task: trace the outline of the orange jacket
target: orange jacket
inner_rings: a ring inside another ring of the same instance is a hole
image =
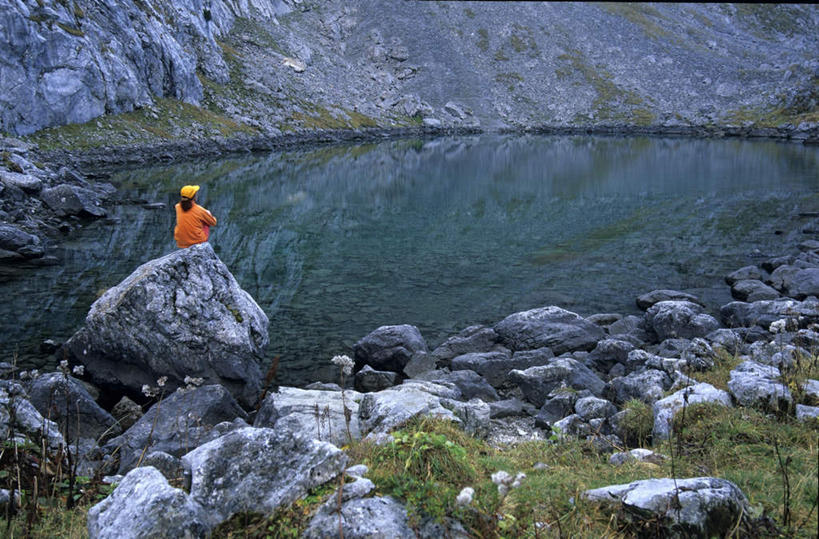
[[[176,226],[174,230],[174,238],[179,248],[186,248],[192,245],[204,242],[208,240],[210,226],[215,226],[217,222],[216,218],[206,209],[193,202],[191,208],[187,212],[182,210],[180,202],[175,205],[176,217]]]

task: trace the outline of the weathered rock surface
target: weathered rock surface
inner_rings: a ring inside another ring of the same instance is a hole
[[[720,312],[723,322],[730,327],[748,327],[757,326],[767,331],[772,323],[781,319],[794,319],[802,328],[809,323],[819,322],[819,301],[814,298],[810,298],[800,301],[789,298],[781,298],[776,300],[758,301],[752,303],[740,302],[732,302],[722,306]]]
[[[354,385],[356,390],[363,393],[380,391],[396,385],[399,379],[398,373],[390,371],[384,371],[376,370],[368,365],[363,365],[365,366],[355,373],[354,380]]]
[[[576,390],[588,390],[596,396],[601,395],[605,388],[605,383],[589,369],[581,363],[571,358],[557,358],[547,365],[529,368],[525,370],[514,370],[510,372],[510,380],[519,386],[527,401],[537,406],[542,406],[550,392],[562,386],[570,387]]]
[[[478,373],[471,370],[456,370],[451,372],[445,371],[431,371],[417,377],[417,379],[440,383],[452,384],[458,388],[464,400],[468,400],[474,398],[479,398],[486,402],[497,401],[499,397],[497,392],[493,386],[483,377]]]
[[[7,258],[16,257],[24,259],[37,258],[42,257],[45,251],[42,242],[38,236],[29,233],[14,225],[5,223],[0,223],[0,258]],[[2,251],[9,253],[3,256]]]
[[[131,427],[121,435],[109,441],[105,447],[112,453],[117,447],[120,461],[119,473],[125,473],[136,465],[142,455],[154,451],[161,451],[179,457],[196,447],[221,435],[228,431],[248,426],[244,421],[247,416],[224,387],[217,385],[210,385],[190,390],[178,390],[151,408]]]
[[[56,423],[42,416],[29,400],[24,388],[18,382],[12,381],[0,380],[0,439],[7,440],[15,439],[20,442],[27,440],[39,446],[42,438],[50,449],[57,449],[65,445],[65,441]]]
[[[732,296],[736,299],[740,301],[752,302],[762,300],[771,300],[781,297],[778,291],[758,280],[746,279],[737,281],[731,285],[731,290]]]
[[[636,300],[637,307],[645,311],[657,303],[664,301],[684,301],[702,305],[701,301],[694,295],[674,290],[662,289],[646,293],[638,297]]]
[[[719,328],[719,322],[711,316],[703,312],[705,310],[699,305],[689,301],[660,301],[649,307],[646,313],[646,324],[653,329],[661,341],[670,338],[687,338],[702,337]]]
[[[789,410],[793,400],[791,393],[787,386],[778,380],[781,374],[779,369],[773,366],[759,364],[753,361],[744,361],[731,371],[728,383],[728,388],[731,394],[741,406],[760,408],[765,411],[782,412]]]
[[[608,394],[612,401],[618,404],[623,404],[632,399],[638,399],[651,404],[662,398],[664,392],[670,388],[673,382],[671,378],[664,371],[653,369],[647,369],[641,372],[632,373],[624,377],[618,377],[611,380],[608,386]]]
[[[294,436],[292,432],[263,428],[246,427],[232,432],[196,448],[182,458],[183,465],[190,474],[190,499],[204,508],[211,523],[215,525],[242,511],[269,514],[284,505],[290,504],[313,488],[330,480],[343,471],[347,461],[346,455],[332,444],[301,436]]]
[[[209,516],[201,505],[191,500],[183,490],[171,487],[167,480],[159,471],[152,467],[140,467],[129,472],[111,494],[89,510],[87,519],[89,536],[93,538],[106,539],[161,537],[205,537],[212,527],[209,523]]]
[[[432,351],[431,354],[436,360],[438,367],[449,367],[452,359],[458,356],[471,353],[483,353],[492,351],[498,347],[498,337],[494,330],[484,326],[477,325],[468,327],[446,340]]]
[[[713,403],[729,407],[733,406],[731,398],[727,392],[717,389],[708,383],[699,383],[680,390],[669,396],[655,402],[653,406],[654,420],[653,436],[655,440],[669,439],[670,435],[671,424],[676,413],[685,406],[701,403]]]
[[[601,328],[574,313],[555,306],[541,308],[512,314],[494,326],[501,343],[512,351],[550,348],[555,355],[578,350],[591,350],[605,334]]]
[[[363,433],[372,434],[384,433],[418,415],[425,415],[461,422],[452,411],[441,405],[441,398],[456,400],[461,396],[459,390],[428,382],[414,382],[401,385],[375,393],[368,393],[363,396],[359,405],[359,417]]]
[[[120,434],[122,429],[113,416],[99,406],[81,383],[77,380],[61,373],[57,372],[39,376],[30,383],[28,389],[30,401],[44,417],[48,417],[59,425],[64,425],[70,441],[80,438],[109,438]]]
[[[617,510],[623,510],[627,517],[638,523],[659,518],[661,522],[657,532],[665,536],[694,537],[708,537],[726,535],[751,509],[746,497],[736,485],[727,480],[710,477],[700,477],[687,479],[650,479],[627,484],[613,485],[585,491],[582,495],[586,500],[603,504]]]
[[[465,369],[472,370],[485,378],[494,387],[499,388],[508,382],[508,374],[513,369],[524,370],[530,367],[548,364],[555,357],[550,348],[539,348],[534,350],[522,350],[511,354],[505,351],[499,351],[484,353],[471,353],[462,355],[452,359],[451,366],[453,371]]]
[[[105,292],[92,306],[83,327],[65,345],[74,360],[85,366],[87,374],[95,384],[112,391],[127,391],[138,393],[144,385],[154,386],[160,377],[167,377],[167,388],[171,390],[185,385],[185,377],[201,377],[207,382],[223,384],[246,408],[254,406],[261,390],[262,378],[260,356],[268,341],[268,319],[250,295],[241,288],[208,243],[180,250],[142,265],[121,283]]]
[[[354,347],[354,353],[356,364],[356,370],[361,369],[365,364],[378,371],[388,371],[401,373],[416,353],[427,353],[427,345],[417,327],[409,325],[396,325],[394,326],[382,326],[369,334],[357,342]]]
[[[270,428],[289,432],[293,435],[302,435],[329,442],[341,447],[353,440],[358,440],[362,437],[359,422],[359,403],[364,395],[355,391],[330,391],[306,390],[289,387],[280,387],[276,392],[268,395],[263,402],[256,416],[253,426]],[[349,415],[349,438],[345,416],[345,406]]]
[[[313,539],[325,539],[338,536],[340,525],[344,537],[357,538],[368,538],[385,537],[400,539],[415,539],[417,535],[410,526],[406,508],[399,502],[391,497],[374,497],[370,498],[356,498],[342,504],[340,514],[341,520],[339,525],[339,515],[337,507],[322,507],[313,518],[302,537]]]
[[[101,204],[101,201],[97,194],[92,190],[67,184],[62,184],[55,187],[43,190],[41,194],[42,200],[59,216],[67,216],[74,215],[88,217],[104,217],[107,213]]]

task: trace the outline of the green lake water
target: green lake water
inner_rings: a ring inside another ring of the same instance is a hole
[[[111,178],[122,198],[167,203],[167,208],[150,210],[130,203],[113,207],[109,219],[90,224],[68,238],[56,252],[63,264],[22,274],[0,283],[4,298],[0,348],[8,361],[15,353],[23,365],[44,365],[53,360],[38,352],[42,339],[64,340],[79,328],[97,294],[121,281],[140,264],[173,251],[173,207],[182,184],[201,184],[200,201],[220,219],[210,238],[215,251],[271,319],[268,359],[280,355],[279,383],[295,385],[338,377],[329,360],[333,355],[352,352],[353,343],[382,324],[416,324],[431,348],[471,324],[493,324],[513,312],[554,304],[586,316],[603,311],[636,315],[635,296],[661,287],[696,293],[714,311],[731,300],[724,274],[772,255],[795,253],[797,242],[816,237],[801,230],[819,228],[814,218],[802,214],[819,211],[819,147],[768,141],[482,135],[426,140],[401,140],[254,155],[121,171]]]

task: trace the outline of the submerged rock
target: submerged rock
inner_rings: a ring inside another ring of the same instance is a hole
[[[167,377],[166,388],[172,390],[185,384],[185,377],[196,377],[225,386],[243,406],[251,407],[256,404],[263,378],[260,366],[261,353],[268,341],[268,318],[248,293],[241,289],[232,274],[216,255],[208,243],[180,250],[142,265],[121,283],[105,292],[92,306],[83,327],[65,345],[74,361],[85,366],[87,374],[95,384],[110,391],[138,393],[144,385],[154,386],[160,377]]]

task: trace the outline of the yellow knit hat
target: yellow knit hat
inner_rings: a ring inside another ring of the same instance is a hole
[[[187,185],[182,188],[180,192],[181,196],[186,198],[191,199],[195,196],[199,189],[199,185]]]

